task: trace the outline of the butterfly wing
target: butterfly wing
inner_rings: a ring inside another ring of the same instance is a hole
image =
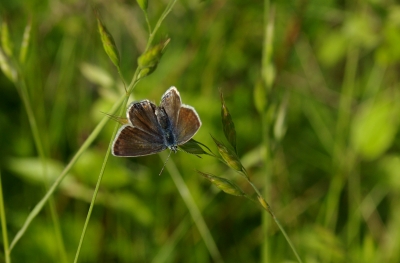
[[[134,127],[129,124],[122,126],[119,130],[113,143],[112,149],[112,153],[114,156],[129,157],[134,157],[148,155],[156,153],[161,151],[167,148],[164,144],[162,138],[158,140],[154,140],[154,135],[153,135],[142,130],[137,127]]]
[[[201,125],[201,121],[197,113],[194,108],[186,105],[182,105],[179,112],[178,121],[177,127],[175,131],[176,135],[176,140],[178,145],[182,145],[188,141],[196,134],[199,129]]]
[[[155,137],[154,139],[162,137],[162,130],[157,120],[155,113],[157,106],[153,103],[148,100],[144,100],[139,102],[134,102],[129,105],[127,111],[127,118],[132,126],[139,128],[139,129],[152,135]]]
[[[157,121],[155,114],[156,105],[147,100],[142,101],[130,104],[127,111],[127,117],[130,123],[131,124],[124,125],[120,128],[113,143],[112,154],[116,156],[133,157],[153,154],[161,151],[167,148],[165,145],[162,131],[160,126]]]
[[[182,104],[181,101],[180,95],[177,89],[173,86],[172,86],[165,92],[161,99],[160,108],[164,108],[164,109],[167,114],[172,127],[173,127],[173,130],[176,130],[178,123],[178,118],[180,109]]]

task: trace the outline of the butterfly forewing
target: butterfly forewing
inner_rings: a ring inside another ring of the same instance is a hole
[[[127,117],[132,125],[143,131],[152,135],[157,138],[162,137],[162,131],[160,126],[156,118],[155,114],[155,110],[157,106],[148,100],[144,100],[136,103],[131,103],[127,111]]]
[[[118,132],[115,139],[113,144],[112,151],[113,155],[118,156],[132,157],[148,155],[156,153],[168,148],[164,145],[162,137],[156,138],[151,134],[141,130],[128,124],[121,127]]]
[[[196,111],[191,107],[186,105],[182,105],[179,115],[177,127],[175,132],[176,134],[176,140],[178,145],[184,144],[185,143],[191,139],[196,133],[199,129],[201,125],[201,122],[199,117]]]
[[[177,126],[178,122],[179,111],[182,105],[180,95],[178,91],[175,87],[171,87],[166,91],[162,97],[160,105],[161,108],[164,108],[167,114],[172,127],[175,130]]]

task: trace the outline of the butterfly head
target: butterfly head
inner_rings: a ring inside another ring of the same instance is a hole
[[[174,145],[170,146],[168,148],[175,153],[178,151],[178,146]]]

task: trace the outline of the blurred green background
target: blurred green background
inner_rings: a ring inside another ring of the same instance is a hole
[[[238,152],[255,185],[264,192],[268,202],[287,231],[304,262],[400,262],[400,166],[398,126],[399,118],[400,4],[390,0],[348,1],[265,1],[185,0],[178,1],[156,35],[156,43],[169,36],[171,40],[155,72],[141,81],[134,90],[132,100],[149,99],[158,103],[163,93],[173,84],[179,89],[184,103],[195,107],[204,125],[194,138],[216,151],[210,134],[224,141],[220,113],[219,88],[223,93],[236,127]],[[126,80],[130,81],[137,66],[137,58],[144,51],[148,35],[144,14],[135,1],[19,1],[0,2],[0,23],[8,25],[13,55],[17,58],[25,26],[31,21],[31,41],[22,72],[47,156],[50,183],[58,176],[104,115],[124,92],[118,73],[103,50],[92,6],[96,6],[104,23],[112,34],[121,55],[121,70]],[[137,158],[109,158],[97,200],[80,255],[80,262],[212,262],[210,254],[167,169],[158,177],[163,162],[158,155]],[[225,262],[296,262],[293,252],[268,214],[246,199],[227,195],[196,174],[198,170],[231,179],[247,192],[253,194],[252,190],[241,177],[216,160],[206,156],[202,158],[180,152],[171,156],[169,162],[176,165],[196,203]],[[27,115],[19,93],[13,83],[1,72],[0,80],[0,166],[8,235],[11,242],[33,208],[45,193],[43,173]],[[54,198],[68,263],[74,258],[92,195],[116,123],[110,120],[93,144],[80,158],[56,192]],[[11,255],[12,262],[62,262],[48,204],[13,249]],[[148,11],[150,23],[154,25],[169,2],[150,0]],[[267,39],[273,43],[270,61],[265,52]],[[272,86],[265,83],[266,76],[275,77]],[[272,31],[271,38],[266,37],[267,25]],[[4,251],[0,251],[0,262],[5,262]]]

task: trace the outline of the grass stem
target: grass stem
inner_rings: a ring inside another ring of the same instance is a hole
[[[166,164],[166,168],[170,174],[178,190],[190,213],[202,237],[211,256],[215,262],[220,263],[224,262],[221,255],[211,234],[209,229],[206,224],[204,219],[189,190],[177,168],[172,160]],[[165,152],[160,154],[161,159],[165,162],[166,158]]]
[[[0,212],[1,226],[3,239],[3,243],[5,258],[5,263],[11,263],[10,253],[9,246],[8,235],[6,219],[4,203],[3,194],[3,190],[1,178],[1,170],[0,173]]]

